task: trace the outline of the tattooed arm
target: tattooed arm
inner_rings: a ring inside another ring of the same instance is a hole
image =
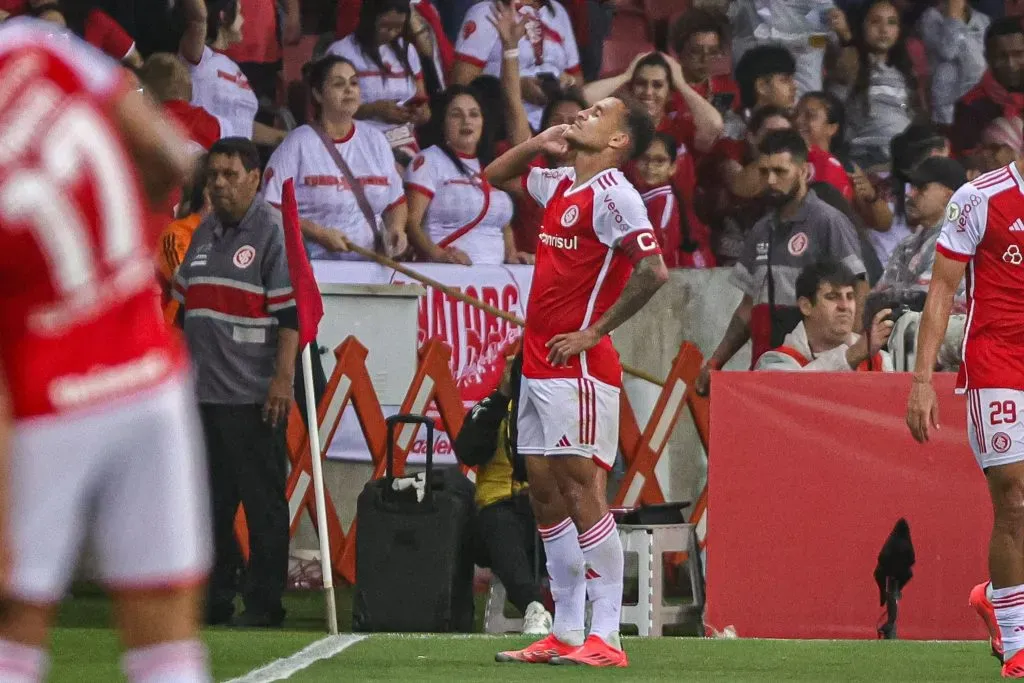
[[[597,345],[600,340],[642,309],[660,287],[668,281],[669,276],[667,268],[660,254],[643,257],[636,263],[632,274],[618,300],[589,328],[574,332],[555,335],[546,345],[550,350],[548,360],[555,366],[567,364],[570,358]]]

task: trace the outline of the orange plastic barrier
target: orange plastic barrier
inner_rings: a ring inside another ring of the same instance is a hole
[[[666,502],[655,474],[655,469],[684,407],[689,407],[703,437],[702,420],[705,428],[707,419],[706,400],[696,396],[692,388],[704,359],[696,346],[686,341],[680,348],[666,379],[658,400],[642,433],[638,429],[636,418],[625,392],[620,395],[620,448],[628,465],[628,469],[614,501],[614,507],[633,507],[643,504],[653,504]]]
[[[677,355],[655,408],[643,432],[639,430],[634,413],[625,393],[621,394],[620,417],[620,446],[628,465],[627,473],[616,499],[616,506],[634,506],[639,504],[664,502],[664,496],[653,472],[684,406],[689,408],[706,449],[708,426],[707,401],[695,395],[692,388],[702,363],[701,354],[695,346],[686,342]],[[353,337],[348,337],[334,350],[337,362],[317,410],[322,456],[326,456],[347,406],[355,411],[374,466],[373,479],[383,477],[385,470],[386,426],[382,409],[366,367],[367,349]],[[438,410],[442,427],[450,435],[456,435],[461,428],[465,413],[463,402],[449,367],[450,349],[438,339],[431,339],[420,349],[418,367],[400,408],[403,413],[425,414],[432,404]],[[291,535],[297,532],[301,510],[306,510],[316,528],[309,446],[303,417],[293,408],[288,427],[288,447],[292,468],[285,491],[289,501]],[[337,575],[351,583],[355,582],[355,519],[346,535],[329,494],[325,491],[333,568]],[[395,474],[401,476],[419,428],[413,425],[403,425],[395,438]],[[244,513],[240,506],[236,522],[236,535],[244,557],[248,557],[247,532]]]

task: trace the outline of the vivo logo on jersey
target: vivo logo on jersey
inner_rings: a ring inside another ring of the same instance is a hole
[[[546,233],[540,233],[538,239],[548,247],[575,251],[578,247],[578,236],[574,236],[569,238],[553,236]]]

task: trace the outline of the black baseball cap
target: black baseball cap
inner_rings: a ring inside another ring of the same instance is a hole
[[[933,182],[942,184],[954,192],[967,182],[966,172],[963,166],[955,160],[949,158],[936,156],[927,158],[915,167],[908,175],[908,182],[915,187],[922,187]]]

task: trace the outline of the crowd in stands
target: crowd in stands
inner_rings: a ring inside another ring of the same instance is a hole
[[[863,280],[873,288],[884,272],[915,272],[917,289],[927,285],[929,236],[942,217],[917,205],[933,195],[910,181],[915,168],[930,156],[953,157],[970,179],[1011,162],[1024,149],[1024,33],[1019,16],[1004,16],[1004,2],[873,0],[500,0],[433,2],[426,0],[337,0],[300,7],[299,0],[181,0],[175,3],[49,0],[0,0],[4,14],[30,13],[68,28],[133,69],[141,83],[187,131],[199,152],[223,136],[251,138],[264,151],[264,196],[277,204],[284,179],[295,177],[302,225],[313,259],[362,259],[350,248],[376,249],[399,259],[461,264],[532,263],[541,213],[526,197],[489,186],[479,171],[500,153],[547,126],[572,121],[587,107],[608,94],[628,94],[646,105],[659,134],[624,170],[642,194],[671,268],[729,267],[763,251],[754,241],[755,227],[774,207],[762,159],[764,142],[775,132],[787,130],[804,141],[807,189],[838,212],[834,222],[864,268]],[[308,47],[302,85],[284,82],[281,57],[299,41]],[[208,208],[201,193],[185,190],[175,216],[191,226]],[[160,254],[168,271],[183,252],[188,232],[177,222]],[[312,18],[323,9],[333,31],[315,41]],[[543,157],[533,163],[554,167],[567,160]],[[792,300],[796,275],[781,287]],[[846,253],[828,253],[849,266]]]

